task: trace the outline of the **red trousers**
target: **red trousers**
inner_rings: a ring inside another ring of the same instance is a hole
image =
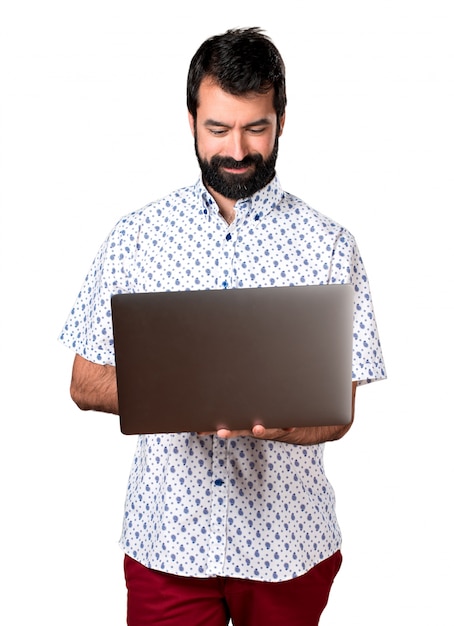
[[[300,577],[282,582],[262,582],[231,578],[197,578],[177,576],[149,569],[126,555],[124,564],[128,596],[128,626],[226,626],[231,618],[233,626],[317,626],[322,612],[326,606],[333,581],[343,561],[339,551]]]

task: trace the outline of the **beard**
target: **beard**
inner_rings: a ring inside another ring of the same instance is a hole
[[[267,160],[259,153],[246,155],[240,162],[230,157],[213,156],[209,161],[201,158],[198,150],[197,135],[195,135],[195,150],[204,184],[223,196],[230,199],[236,200],[249,197],[267,185],[275,175],[275,167],[278,151],[278,136],[277,133],[273,149]],[[239,169],[253,165],[252,170],[242,174],[235,174],[226,172],[221,168]]]

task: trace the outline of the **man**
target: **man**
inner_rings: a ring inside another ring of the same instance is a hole
[[[352,422],[356,385],[386,377],[366,275],[354,238],[348,231],[282,190],[274,172],[279,138],[284,128],[286,99],[284,64],[274,44],[258,29],[236,29],[206,40],[194,56],[189,69],[187,95],[189,118],[202,180],[121,219],[100,249],[60,338],[76,352],[70,395],[81,409],[118,413],[110,307],[111,294],[125,292],[277,286],[293,284],[354,283],[356,293],[352,390]],[[334,493],[323,471],[323,443],[343,437],[352,425],[275,430],[256,426],[252,430],[139,436],[128,487],[121,545],[125,553],[125,573],[128,590],[128,625],[225,625],[230,618],[236,626],[316,625],[327,602],[330,589],[341,562],[341,537],[334,509]]]

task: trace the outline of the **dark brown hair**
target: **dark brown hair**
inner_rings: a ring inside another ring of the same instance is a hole
[[[258,93],[266,93],[274,88],[274,107],[279,121],[284,113],[286,105],[285,68],[281,55],[270,39],[258,28],[231,29],[222,34],[214,36],[208,39],[199,47],[190,64],[187,82],[187,107],[192,116],[196,118],[200,85],[203,79],[208,76],[226,92],[238,96],[253,92]]]

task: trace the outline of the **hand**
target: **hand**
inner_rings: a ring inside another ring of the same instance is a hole
[[[219,438],[228,439],[243,436],[254,437],[258,439],[271,440],[277,440],[294,431],[296,428],[288,428],[282,429],[278,428],[266,429],[263,425],[257,424],[250,430],[230,430],[223,428],[217,431],[209,433],[207,432],[199,433],[199,435],[216,434]]]

